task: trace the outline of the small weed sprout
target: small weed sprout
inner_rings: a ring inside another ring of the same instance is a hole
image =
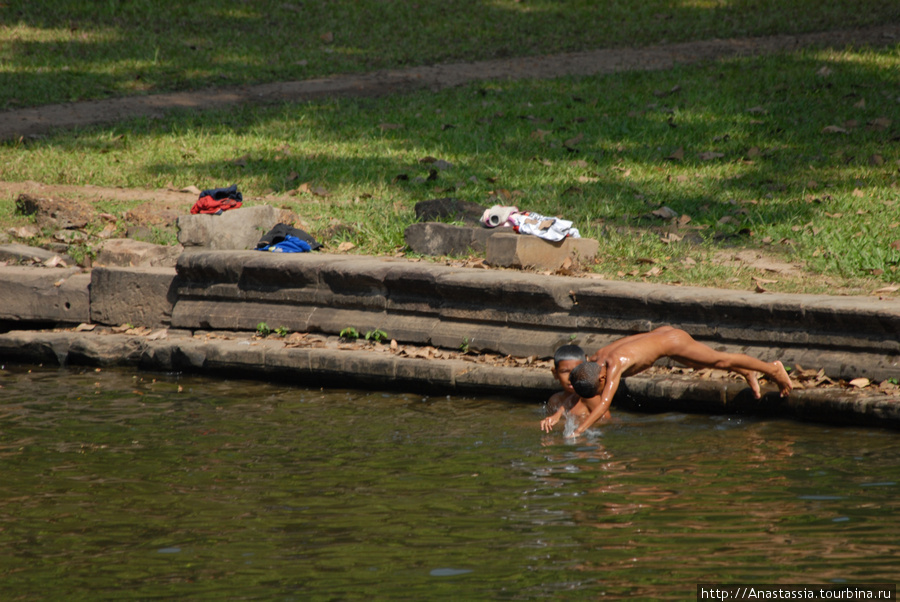
[[[346,339],[358,339],[360,335],[356,329],[352,327],[346,327],[340,331],[339,336]]]
[[[461,353],[466,354],[469,352],[470,342],[468,338],[469,337],[465,337],[459,346],[458,348]]]
[[[379,343],[388,338],[387,332],[379,329],[374,329],[376,330],[368,331],[365,335],[365,339],[375,341],[373,342]]]
[[[275,329],[276,334],[283,338],[287,337],[290,333],[290,331],[287,327],[283,326],[279,326],[279,327]]]
[[[257,334],[261,337],[266,337],[272,332],[266,322],[261,322],[257,324],[256,329]]]

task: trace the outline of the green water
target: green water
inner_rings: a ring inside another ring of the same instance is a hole
[[[725,416],[617,414],[617,421],[576,442],[539,432],[540,406],[507,400],[305,388],[255,382],[114,371],[29,369],[6,366],[0,373],[0,600],[79,600],[166,599],[341,600],[644,599],[694,599],[696,583],[827,583],[894,582],[900,570],[900,433]]]

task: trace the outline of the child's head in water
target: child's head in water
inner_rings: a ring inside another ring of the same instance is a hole
[[[581,398],[591,398],[597,396],[600,390],[601,372],[600,366],[594,362],[584,362],[575,367],[570,373],[569,378],[573,389]]]
[[[554,358],[554,366],[552,370],[553,375],[560,383],[565,391],[569,393],[574,392],[570,382],[570,373],[578,366],[582,364],[586,361],[586,355],[584,351],[580,346],[570,344],[562,346],[555,351]]]

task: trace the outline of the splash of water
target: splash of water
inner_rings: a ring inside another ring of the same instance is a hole
[[[574,432],[578,427],[580,423],[577,416],[566,411],[564,414],[565,418],[565,425],[563,433],[564,438],[571,438],[575,437]]]

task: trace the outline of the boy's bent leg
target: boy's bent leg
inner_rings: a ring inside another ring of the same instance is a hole
[[[721,352],[694,340],[687,332],[676,330],[670,334],[671,352],[668,356],[679,362],[694,368],[715,368],[733,371],[741,375],[747,382],[757,399],[761,394],[759,387],[757,373],[762,373],[777,384],[782,396],[787,396],[793,387],[789,377],[782,363],[778,361],[768,363],[744,354]]]

